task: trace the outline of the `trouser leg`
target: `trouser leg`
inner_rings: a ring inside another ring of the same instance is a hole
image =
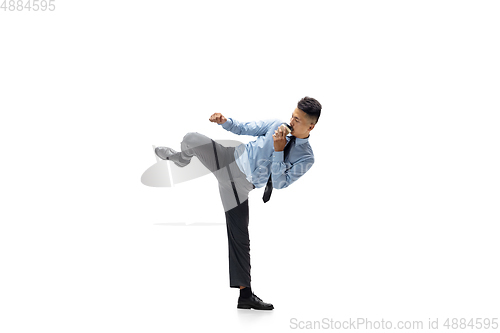
[[[250,269],[251,271],[250,258],[249,217],[248,194],[255,187],[245,179],[246,177],[234,161],[234,148],[226,148],[219,145],[215,144],[218,154],[227,166],[218,171],[219,189],[225,212],[228,241],[230,287],[237,288],[241,286],[250,287],[251,280]]]
[[[248,199],[248,192],[254,188],[253,184],[249,183],[245,176],[241,171],[235,161],[234,154],[234,147],[225,147],[204,135],[192,132],[185,135],[181,143],[181,150],[180,155],[183,160],[189,160],[195,155],[204,166],[214,174],[219,183],[220,194],[222,203],[225,211],[232,209]]]
[[[250,260],[250,244],[248,228],[249,222],[249,214],[248,199],[234,208],[225,212],[226,216],[226,222],[228,239],[229,263],[230,287],[237,288],[240,286],[250,287],[251,279],[250,271],[251,267]]]
[[[193,156],[196,156],[205,167],[212,172],[217,171],[218,164],[214,153],[213,144],[213,140],[206,136],[202,134],[194,132],[190,132],[185,135],[181,143],[180,159],[186,161],[190,161]]]

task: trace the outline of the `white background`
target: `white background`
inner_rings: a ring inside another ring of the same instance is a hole
[[[1,210],[0,249],[0,332],[191,332],[209,329],[270,332],[289,331],[291,317],[301,321],[366,318],[373,321],[421,320],[427,325],[428,319],[498,317],[500,306],[499,238],[500,48],[500,5],[495,1],[57,1],[54,12],[0,12]],[[266,206],[261,202],[262,188],[250,192],[250,225],[253,291],[276,308],[271,312],[236,310],[238,290],[229,288],[226,230],[216,180],[210,175],[170,188],[151,188],[140,183],[141,174],[156,162],[151,145],[178,147],[185,132],[197,131],[215,139],[250,141],[251,137],[238,137],[207,120],[214,111],[239,120],[279,118],[287,122],[298,100],[305,96],[315,97],[323,106],[322,115],[310,139],[317,160],[313,168],[290,188],[273,192],[273,198]]]

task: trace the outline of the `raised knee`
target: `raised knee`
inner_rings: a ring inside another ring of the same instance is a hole
[[[188,147],[195,147],[199,141],[199,138],[200,134],[196,132],[189,132],[184,136],[183,141]]]

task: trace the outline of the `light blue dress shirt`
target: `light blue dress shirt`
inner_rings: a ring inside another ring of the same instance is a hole
[[[234,154],[236,162],[240,169],[246,176],[247,180],[253,184],[256,188],[265,187],[272,171],[272,176],[273,188],[278,189],[286,188],[307,172],[312,166],[314,162],[314,155],[308,138],[302,139],[296,138],[295,142],[284,161],[284,151],[275,152],[273,136],[275,132],[283,122],[279,120],[272,120],[256,121],[241,123],[229,117],[225,123],[220,125],[225,129],[235,134],[257,136],[256,140],[236,147]],[[287,143],[290,139],[290,134],[287,138]]]

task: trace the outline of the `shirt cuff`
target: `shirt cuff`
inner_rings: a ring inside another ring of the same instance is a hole
[[[273,156],[273,162],[277,162],[280,163],[284,162],[284,151],[274,151]]]
[[[233,122],[232,118],[228,118],[225,123],[221,124],[222,127],[227,130],[232,126]]]

